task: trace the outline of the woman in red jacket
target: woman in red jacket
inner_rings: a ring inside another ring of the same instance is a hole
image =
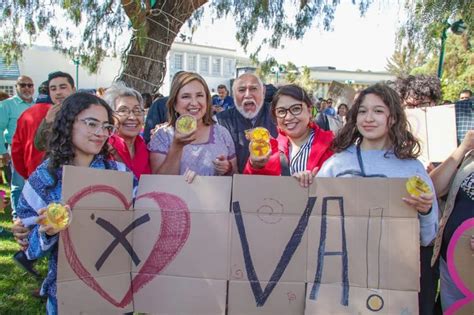
[[[273,116],[276,120],[279,133],[277,139],[271,139],[270,142],[272,149],[268,156],[260,157],[255,157],[251,155],[244,170],[244,174],[275,175],[290,175],[296,178],[300,183],[302,187],[308,187],[311,183],[319,168],[333,153],[330,149],[333,138],[332,132],[320,129],[317,125],[312,122],[311,109],[311,101],[305,90],[297,85],[292,84],[281,87],[274,96],[271,107]]]

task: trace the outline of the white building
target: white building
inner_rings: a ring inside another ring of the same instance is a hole
[[[218,84],[225,84],[230,89],[231,82],[236,76],[236,66],[250,65],[250,59],[242,56],[238,56],[236,49],[230,49],[178,42],[174,42],[168,55],[167,60],[167,73],[161,89],[160,90],[166,96],[170,88],[170,84],[175,73],[182,70],[186,71],[197,72],[205,79],[210,89],[217,91]]]
[[[332,81],[346,84],[357,90],[363,89],[373,84],[388,80],[392,81],[396,79],[395,76],[387,72],[358,71],[338,70],[334,67],[328,66],[312,66],[314,67],[309,67],[311,79],[316,81],[316,87],[314,91],[312,91],[315,97],[327,97],[328,91]],[[271,83],[277,86],[280,86],[288,83],[286,80],[286,72],[278,73],[278,82],[277,79],[277,74],[272,74],[267,79],[267,83]],[[257,69],[253,66],[248,67],[237,68],[237,75],[240,75],[246,72],[250,72],[254,73]]]
[[[113,81],[120,71],[120,60],[117,58],[105,58],[99,67],[99,71],[95,74],[90,74],[85,68],[80,65],[76,66],[73,61],[63,54],[54,50],[50,47],[40,46],[33,46],[24,51],[22,59],[12,66],[17,67],[19,71],[19,75],[26,75],[32,78],[35,85],[35,91],[42,82],[47,80],[48,74],[52,72],[59,71],[67,72],[73,77],[76,82],[76,86],[81,89],[95,89],[99,87],[105,87],[110,86]],[[0,72],[0,86],[5,86],[10,85],[14,88],[16,78],[11,81],[2,80]]]
[[[62,71],[71,74],[76,82],[76,75],[79,84],[75,83],[79,89],[96,89],[100,87],[109,87],[118,76],[121,70],[121,63],[119,58],[105,58],[100,65],[98,73],[92,75],[81,65],[76,66],[73,60],[49,47],[39,46],[34,46],[24,51],[22,60],[8,67],[4,66],[0,57],[0,89],[12,94],[14,90],[15,79],[20,75],[27,75],[32,78],[36,88],[47,79],[48,74],[55,71]],[[164,95],[168,94],[172,77],[176,72],[181,70],[197,72],[203,76],[210,88],[217,90],[218,84],[224,84],[230,88],[231,80],[235,78],[236,65],[250,65],[250,59],[237,55],[237,50],[185,43],[175,42],[172,46],[166,61],[167,71],[163,85],[160,90]]]
[[[356,71],[338,70],[333,67],[309,67],[311,74],[311,78],[317,81],[316,90],[314,91],[314,95],[320,97],[326,97],[332,80],[350,85],[356,90],[362,89],[379,82],[390,80],[395,80],[395,76],[387,72]]]

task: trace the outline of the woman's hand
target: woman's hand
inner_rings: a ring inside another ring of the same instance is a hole
[[[196,176],[196,172],[193,171],[189,169],[187,169],[183,175],[185,177],[185,181],[189,184],[191,184],[194,180]]]
[[[188,144],[189,144],[196,140],[196,133],[197,129],[192,132],[188,134],[182,134],[175,130],[174,135],[172,146],[173,145],[181,148]]]
[[[257,157],[250,154],[249,159],[250,165],[255,169],[262,169],[268,162],[271,154],[271,150],[270,149],[266,156]],[[250,142],[249,145],[249,152],[253,151],[252,150]]]
[[[251,166],[256,169],[262,169],[267,163],[269,159],[269,155],[261,157],[255,157],[251,155],[249,158]]]
[[[465,154],[471,150],[474,150],[474,130],[469,130],[465,135],[463,140],[460,145],[460,150]]]
[[[12,232],[16,241],[20,245],[22,250],[26,250],[28,246],[28,238],[30,231],[27,227],[25,227],[21,221],[22,220],[16,219],[13,224],[12,228]]]
[[[308,170],[296,173],[292,175],[297,181],[299,181],[301,187],[306,188],[310,186],[312,184],[313,180],[313,179],[316,175],[319,169],[320,168],[316,167],[314,169],[310,171]]]
[[[434,195],[432,193],[430,194],[422,194],[418,197],[412,195],[407,198],[402,198],[402,200],[416,210],[421,214],[427,214],[430,210],[432,206],[433,202]]]
[[[224,155],[219,155],[213,162],[215,170],[217,174],[218,175],[223,176],[221,175],[226,175],[232,172],[232,165],[231,161],[227,159]]]
[[[61,105],[59,104],[55,104],[50,107],[45,117],[46,124],[47,123],[53,123],[54,120],[57,114],[61,108]]]
[[[165,123],[157,124],[156,124],[154,128],[150,130],[150,136],[153,136],[157,131],[163,127],[167,126],[169,123],[167,122],[163,122]]]
[[[61,230],[54,227],[50,224],[46,224],[46,222],[48,222],[46,215],[47,207],[40,209],[38,212],[39,215],[37,219],[37,223],[41,226],[39,228],[39,232],[43,232],[50,236],[53,236],[60,232]],[[64,206],[67,207],[70,213],[70,209],[68,205]]]

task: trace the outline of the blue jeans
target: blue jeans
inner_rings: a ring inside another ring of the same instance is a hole
[[[453,304],[459,300],[465,298],[464,294],[460,291],[454,283],[449,273],[447,263],[441,256],[440,258],[440,291],[441,301],[443,312],[447,310]]]
[[[14,220],[16,217],[16,209],[25,181],[23,177],[16,171],[12,162],[13,161],[10,161],[11,173],[11,196],[12,216]]]

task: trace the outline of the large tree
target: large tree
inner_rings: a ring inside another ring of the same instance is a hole
[[[449,34],[446,43],[446,51],[443,75],[441,79],[441,84],[443,99],[453,101],[457,100],[461,90],[466,89],[472,89],[474,86],[474,38],[469,40],[467,34],[460,36]],[[415,68],[410,72],[414,75],[419,74],[436,75],[439,58],[439,53],[436,52],[430,55],[422,66]]]
[[[396,76],[400,76],[401,77],[409,75],[412,70],[416,67],[422,65],[425,59],[425,55],[422,51],[413,49],[413,47],[401,46],[398,46],[392,56],[387,60],[387,65],[385,68],[388,72]]]
[[[8,62],[19,58],[27,42],[32,42],[40,34],[46,32],[56,48],[77,58],[92,71],[96,70],[101,61],[106,55],[117,54],[123,56],[121,79],[138,90],[152,92],[160,86],[164,76],[166,55],[184,23],[188,22],[195,28],[203,14],[203,7],[209,0],[48,0],[2,0],[0,4],[0,52]],[[241,45],[246,48],[255,32],[262,27],[271,31],[271,36],[265,39],[262,44],[277,48],[283,38],[301,38],[315,21],[329,30],[339,1],[301,0],[212,0],[206,8],[216,17],[230,15],[234,18],[237,28],[236,38]],[[365,12],[371,0],[351,0],[358,5],[361,13]],[[127,49],[121,50],[116,43],[132,33]],[[82,33],[77,36],[78,29]],[[25,38],[24,33],[30,36]]]
[[[451,1],[441,0],[404,0],[404,10],[407,15],[406,19],[399,29],[397,39],[397,51],[404,52],[407,57],[416,59],[419,54],[424,55],[428,55],[434,51],[438,51],[441,44],[441,38],[444,29],[460,19],[464,22],[466,29],[465,33],[468,38],[472,38],[474,31],[474,1],[470,0],[455,0]]]

